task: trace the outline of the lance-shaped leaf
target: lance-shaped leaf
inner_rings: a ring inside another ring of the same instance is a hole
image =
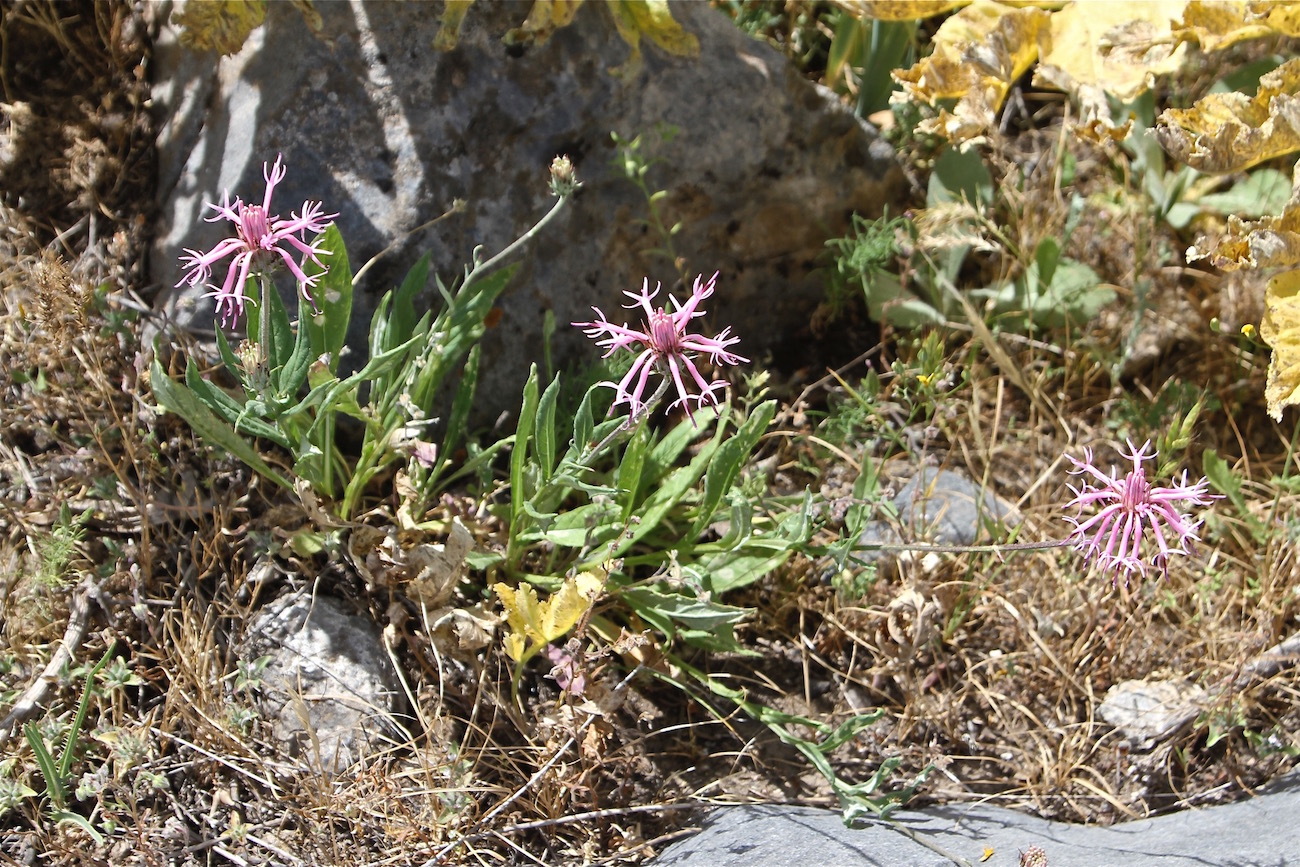
[[[1262,162],[1300,149],[1300,60],[1292,60],[1261,76],[1258,91],[1253,98],[1238,92],[1210,94],[1187,109],[1167,109],[1157,119],[1156,135],[1163,148],[1176,159],[1200,171],[1211,173],[1223,173],[1243,170]]]

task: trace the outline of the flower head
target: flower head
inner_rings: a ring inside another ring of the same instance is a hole
[[[705,315],[698,306],[714,292],[717,272],[705,284],[701,275],[696,278],[690,298],[682,305],[669,295],[674,310],[670,312],[663,307],[654,308],[651,303],[660,290],[660,284],[650,293],[647,278],[640,293],[624,291],[633,302],[624,309],[642,308],[646,316],[640,330],[611,323],[599,308],[592,307],[599,319],[592,322],[571,323],[586,329],[585,333],[607,350],[603,357],[608,357],[623,349],[638,353],[632,365],[619,383],[605,382],[600,384],[616,388],[615,406],[626,402],[635,416],[645,408],[643,397],[651,372],[656,370],[676,387],[678,398],[674,403],[688,410],[693,399],[699,407],[707,403],[717,407],[716,391],[725,389],[725,380],[706,381],[695,364],[696,354],[707,355],[715,365],[723,364],[732,365],[749,360],[727,350],[740,339],[731,335],[728,327],[712,339],[687,332],[691,320]]]
[[[337,214],[324,214],[322,203],[305,201],[301,213],[292,213],[288,220],[270,213],[273,190],[286,174],[281,155],[272,166],[264,164],[265,194],[261,205],[247,204],[237,197],[232,203],[225,191],[221,205],[206,203],[216,214],[204,219],[208,222],[226,220],[234,224],[236,236],[223,240],[206,253],[187,248],[180,261],[187,272],[176,285],[205,286],[211,289],[207,296],[216,298],[216,311],[228,328],[243,314],[245,301],[244,288],[249,275],[268,275],[275,264],[281,260],[294,276],[305,299],[317,310],[311,291],[323,274],[307,276],[302,267],[309,259],[324,271],[325,267],[318,257],[329,252],[320,249],[315,241],[308,243],[302,237],[303,233],[315,235],[324,231]],[[210,282],[213,265],[231,255],[223,284],[218,288]],[[301,254],[301,262],[294,262],[294,251]]]
[[[1078,507],[1077,515],[1065,519],[1075,526],[1069,537],[1088,560],[1096,559],[1104,571],[1144,574],[1146,565],[1140,553],[1142,537],[1149,531],[1154,538],[1157,551],[1149,561],[1165,572],[1170,553],[1191,554],[1191,544],[1199,540],[1196,532],[1201,523],[1179,509],[1207,505],[1219,496],[1208,492],[1207,479],[1188,485],[1186,470],[1181,480],[1168,487],[1151,486],[1142,463],[1155,457],[1155,450],[1148,454],[1149,441],[1139,450],[1129,441],[1129,453],[1120,453],[1133,462],[1133,468],[1121,479],[1113,472],[1107,477],[1094,464],[1091,449],[1085,449],[1084,461],[1067,456],[1074,466],[1071,474],[1085,476],[1082,488],[1069,487],[1076,495],[1064,508]],[[1084,509],[1098,506],[1096,513],[1084,520]]]

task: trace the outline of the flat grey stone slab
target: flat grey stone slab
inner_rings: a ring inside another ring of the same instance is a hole
[[[838,812],[814,808],[760,805],[719,808],[709,815],[700,834],[670,845],[653,863],[657,867],[875,867],[948,867],[959,864],[1017,867],[1021,852],[1037,845],[1045,851],[1049,867],[1196,867],[1208,865],[1274,867],[1300,864],[1300,774],[1292,772],[1277,782],[1266,794],[1229,804],[1196,809],[1104,827],[1059,823],[998,807],[975,805],[950,805],[894,814],[898,829],[877,821],[856,829],[845,828]]]

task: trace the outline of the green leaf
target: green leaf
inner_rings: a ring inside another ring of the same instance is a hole
[[[730,412],[727,406],[720,416],[711,409],[700,409],[695,413],[693,426],[689,421],[678,425],[666,434],[662,438],[648,456],[645,469],[644,484],[653,485],[658,483],[677,461],[679,457],[693,441],[706,434],[716,418],[720,431],[725,424],[724,417]]]
[[[272,384],[275,391],[280,391],[278,377],[293,351],[295,341],[292,326],[278,290],[272,285],[266,293],[269,299],[271,332],[269,346],[265,347],[271,360]]]
[[[717,434],[700,451],[689,464],[670,473],[636,511],[638,521],[631,533],[625,535],[615,551],[609,554],[602,552],[602,556],[619,557],[649,533],[657,529],[666,516],[693,487],[703,474],[721,443],[728,409],[724,410]]]
[[[584,395],[574,416],[574,420],[572,448],[576,448],[579,455],[590,446],[598,442],[594,435],[594,418],[592,408],[592,395],[597,386],[591,386]]]
[[[805,545],[810,541],[814,529],[813,518],[815,503],[810,489],[805,488],[804,496],[799,508],[791,512],[778,523],[776,536],[796,546]]]
[[[625,524],[638,504],[637,493],[640,487],[647,455],[652,438],[651,428],[643,422],[634,433],[625,448],[622,459],[616,473],[615,484],[619,491],[618,498],[622,500],[621,519]]]
[[[698,568],[705,577],[706,584],[713,593],[721,594],[756,582],[783,564],[793,553],[794,547],[789,541],[775,538],[752,539],[740,549],[721,553],[700,561]]]
[[[622,520],[618,509],[607,501],[588,503],[560,514],[553,522],[551,526],[543,531],[533,531],[521,533],[520,540],[528,543],[545,540],[559,546],[576,549],[589,545],[598,547],[621,532]]]
[[[734,483],[742,467],[760,438],[766,431],[777,410],[776,400],[769,400],[757,407],[746,421],[718,450],[708,469],[705,479],[705,491],[698,515],[690,533],[690,538],[696,538],[711,521],[721,502]]]
[[[557,374],[542,394],[537,407],[537,418],[534,436],[534,449],[543,482],[549,481],[554,471],[557,448],[557,439],[555,427],[556,404],[560,389],[561,374]]]
[[[369,358],[374,358],[383,354],[388,346],[388,334],[390,329],[388,312],[392,304],[393,292],[389,291],[384,294],[376,308],[372,318],[369,336],[368,351]]]
[[[416,322],[414,302],[416,298],[428,284],[430,254],[425,254],[409,271],[395,294],[392,305],[392,314],[389,320],[389,331],[388,340],[390,346],[403,342],[413,334]]]
[[[72,824],[78,827],[94,840],[96,844],[102,844],[104,840],[103,835],[96,830],[89,820],[79,814],[64,810],[56,810],[51,813],[51,818],[54,819],[56,825]]]
[[[1241,491],[1241,482],[1235,475],[1226,461],[1218,455],[1216,449],[1207,449],[1203,455],[1203,472],[1214,488],[1229,499],[1237,510],[1243,514],[1249,514],[1246,501]]]
[[[933,171],[930,177],[927,199],[927,207],[932,207],[939,204],[966,201],[973,205],[991,205],[993,200],[993,181],[979,151],[973,148],[965,152],[949,147],[935,161]]]
[[[186,364],[185,378],[187,386],[211,409],[231,422],[243,411],[243,405],[228,394],[202,378],[192,357],[188,358]]]
[[[59,775],[57,765],[54,759],[34,723],[29,722],[24,727],[24,733],[39,767],[46,784],[46,794],[56,808],[61,809],[66,802],[65,798],[64,781]]]
[[[725,626],[733,626],[743,620],[752,610],[698,599],[681,593],[662,590],[650,587],[631,587],[618,591],[618,596],[628,603],[640,616],[670,637],[679,627],[711,632]]]
[[[510,463],[512,517],[511,526],[515,526],[523,510],[523,503],[529,499],[529,493],[524,490],[524,476],[529,440],[532,434],[539,397],[538,392],[539,387],[537,366],[533,363],[523,393],[523,400],[517,425]]]
[[[1233,214],[1243,219],[1281,214],[1290,197],[1291,183],[1287,177],[1275,169],[1259,169],[1248,175],[1246,179],[1224,192],[1203,195],[1195,203],[1202,208],[1224,215]]]
[[[288,490],[293,491],[293,485],[268,465],[250,444],[236,433],[234,429],[215,415],[187,388],[172,381],[155,358],[151,366],[151,383],[154,394],[164,408],[175,413],[185,420],[202,439],[210,445],[224,449],[265,477]]]
[[[186,385],[192,393],[224,421],[239,431],[267,439],[285,448],[290,448],[290,442],[283,432],[257,415],[253,415],[248,407],[239,403],[225,392],[203,379],[199,373],[193,359],[188,359],[186,370]]]
[[[327,354],[330,372],[337,372],[351,317],[354,290],[352,271],[343,238],[336,224],[331,224],[319,238],[318,249],[329,254],[321,256],[327,270],[313,291],[313,297],[320,312],[319,319],[304,312],[311,307],[300,302],[300,330],[305,322],[310,344],[312,361]],[[304,264],[304,271],[309,277],[322,270],[308,259]]]
[[[298,320],[293,349],[279,377],[279,390],[281,396],[291,400],[296,397],[306,380],[313,358],[311,342],[308,332],[310,325],[310,315],[306,302],[300,299]]]
[[[1047,237],[1040,241],[1035,251],[1035,264],[1037,268],[1037,275],[1042,284],[1051,284],[1056,268],[1061,256],[1060,244],[1053,238]]]
[[[913,48],[918,22],[873,20],[871,24],[870,52],[865,63],[860,66],[859,96],[856,112],[859,117],[867,117],[877,111],[889,108],[891,92],[897,87],[889,71],[906,66],[908,54]]]
[[[438,461],[439,469],[451,461],[453,451],[458,447],[461,438],[467,435],[468,418],[476,391],[481,352],[481,346],[476,344],[471,350],[462,372],[453,401]]]
[[[235,355],[222,329],[216,328],[216,342],[222,359],[232,376],[247,388],[246,377],[241,363]]]
[[[116,640],[110,642],[103,655],[87,674],[76,713],[68,730],[63,752],[57,768],[60,781],[67,780],[70,774],[76,748],[89,708],[95,680],[98,674],[104,670],[113,655],[116,645]]]
[[[752,537],[754,508],[749,496],[733,489],[727,496],[729,510],[727,531],[722,539],[718,540],[719,547],[726,549],[733,549]]]

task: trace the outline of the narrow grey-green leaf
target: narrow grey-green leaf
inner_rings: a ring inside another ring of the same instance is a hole
[[[557,437],[555,427],[556,404],[560,390],[561,375],[558,373],[542,394],[538,404],[536,427],[534,434],[535,452],[543,481],[549,481],[554,471],[557,448]]]
[[[270,467],[249,443],[237,434],[231,426],[219,418],[187,388],[172,381],[155,358],[151,368],[151,384],[154,393],[163,407],[175,413],[186,421],[202,439],[210,445],[224,449],[273,482],[289,490],[293,490],[292,484]]]
[[[746,421],[718,450],[706,473],[704,497],[690,535],[695,539],[712,520],[714,514],[737,478],[742,467],[760,438],[766,431],[776,411],[776,401],[769,400],[757,407]]]

